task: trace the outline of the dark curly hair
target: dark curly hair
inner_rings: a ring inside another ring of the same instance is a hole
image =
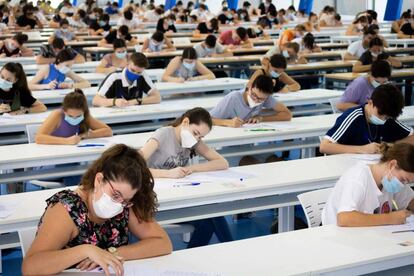
[[[123,181],[129,183],[133,189],[137,189],[136,193],[130,201],[134,204],[132,209],[139,221],[152,221],[158,206],[156,193],[154,191],[154,180],[150,171],[144,159],[137,150],[124,144],[117,144],[107,150],[90,166],[81,179],[80,185],[82,189],[89,192],[94,189],[94,180],[97,173],[101,172],[107,181]]]

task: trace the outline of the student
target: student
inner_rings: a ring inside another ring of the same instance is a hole
[[[257,70],[251,77],[247,85],[248,87],[251,86],[254,81],[257,77],[261,75],[265,75],[271,77],[273,81],[273,92],[282,92],[280,93],[294,92],[300,90],[300,84],[288,75],[285,71],[287,67],[287,63],[285,57],[280,54],[276,54],[271,57],[269,62],[267,66],[262,67],[262,69]]]
[[[108,34],[111,29],[111,27],[109,23],[110,22],[110,18],[108,14],[102,14],[99,19],[99,20],[93,20],[89,26],[89,33],[92,35],[104,35]]]
[[[361,153],[370,154],[379,152],[379,143],[384,142],[391,143],[399,141],[404,141],[406,137],[412,138],[413,129],[397,121],[397,117],[401,114],[404,106],[404,99],[402,93],[394,86],[390,84],[383,84],[374,89],[371,97],[366,104],[349,109],[342,114],[336,121],[334,126],[328,131],[320,145],[320,152],[327,154],[352,153]]]
[[[202,22],[198,23],[196,30],[193,32],[193,36],[198,36],[201,34],[215,34],[219,33],[219,23],[217,19],[215,18],[213,18],[206,22]]]
[[[85,57],[74,50],[70,47],[65,46],[65,43],[63,39],[56,37],[52,40],[51,44],[43,45],[40,47],[40,51],[39,55],[36,56],[36,63],[39,64],[50,64],[55,62],[57,54],[63,50],[66,49],[71,52],[71,53],[74,57],[75,64],[76,63],[84,63],[85,61]]]
[[[28,87],[25,73],[21,64],[9,62],[4,65],[0,71],[0,114],[7,113],[13,115],[44,112],[47,110],[45,105],[33,97]]]
[[[344,111],[351,108],[361,105],[366,104],[371,97],[372,93],[374,89],[382,84],[388,83],[391,76],[391,66],[387,61],[383,60],[377,60],[372,63],[370,70],[370,74],[366,76],[361,76],[352,81],[346,88],[340,100],[336,105],[336,106],[340,111]]]
[[[108,35],[106,35],[103,39],[98,42],[98,46],[101,47],[113,48],[113,43],[115,39],[124,39],[126,42],[127,46],[133,46],[137,44],[138,44],[138,40],[129,33],[129,29],[127,26],[123,25],[118,28],[118,30],[114,30],[110,31]]]
[[[167,82],[175,82],[182,83],[186,81],[191,81],[209,79],[215,79],[215,75],[203,64],[196,59],[198,58],[196,50],[193,48],[185,48],[183,52],[182,56],[173,58],[169,63],[162,77],[162,81]]]
[[[296,38],[302,38],[306,30],[304,26],[300,24],[298,25],[296,25],[294,29],[286,29],[281,35],[278,42],[279,46],[283,45],[289,42],[290,42]]]
[[[365,29],[368,25],[368,18],[365,16],[360,16],[350,25],[348,27],[346,33],[345,31],[345,35],[352,36],[356,35],[360,35],[363,33],[364,27]]]
[[[202,108],[194,108],[187,111],[170,126],[164,127],[157,130],[142,148],[140,152],[147,162],[153,176],[157,178],[182,178],[190,174],[197,172],[224,170],[228,168],[228,162],[219,154],[215,150],[208,147],[202,140],[212,129],[212,121],[208,112]],[[195,229],[187,248],[207,245],[215,232],[220,242],[227,242],[233,240],[227,223],[224,217],[218,217],[216,218],[206,219],[193,222]],[[194,155],[200,155],[208,161],[199,164],[189,165],[190,160]]]
[[[127,26],[130,30],[138,29],[140,24],[138,19],[133,17],[133,15],[132,11],[128,9],[129,10],[124,11],[123,16],[124,17],[119,18],[118,22],[117,23],[118,26],[123,26],[123,25]]]
[[[43,25],[40,21],[34,14],[34,7],[28,4],[23,7],[22,12],[23,10],[23,14],[16,19],[16,28],[27,30],[34,29],[36,25],[39,29],[43,29]]]
[[[335,25],[335,18],[336,12],[334,8],[330,6],[325,6],[325,7],[322,11],[319,18],[320,22],[320,27],[334,27]]]
[[[134,149],[122,144],[118,144],[105,151],[100,158],[93,163],[84,174],[78,188],[74,190],[65,190],[58,192],[46,200],[47,206],[39,224],[37,234],[23,261],[22,270],[25,275],[44,274],[55,274],[72,267],[84,270],[92,270],[99,266],[103,269],[106,275],[110,275],[110,267],[119,275],[123,275],[122,261],[147,258],[171,253],[172,247],[168,236],[154,219],[157,203],[155,194],[153,190],[154,181],[141,155]],[[128,244],[128,237],[130,233],[138,238],[139,242]]]
[[[86,25],[86,12],[83,10],[80,9],[76,11],[76,12],[73,16],[67,19],[69,23],[70,26],[77,29],[78,30],[83,30],[87,31],[88,27],[89,27],[87,23]]]
[[[226,95],[210,112],[214,125],[233,127],[240,127],[245,123],[256,123],[274,121],[288,121],[291,119],[292,115],[288,108],[273,97],[273,80],[268,76],[264,75],[258,75],[255,79],[252,84],[245,89],[234,91]],[[268,115],[262,115],[261,112],[265,109],[272,109],[276,114]]]
[[[156,30],[157,31],[164,33],[168,32],[171,33],[171,32],[176,33],[177,31],[177,30],[174,24],[174,20],[173,20],[169,18],[160,18],[157,23]]]
[[[411,20],[412,22],[411,15],[411,14],[406,11],[402,13],[400,19],[395,21],[393,21],[391,28],[391,33],[400,33],[401,26],[405,24],[406,23],[410,23]],[[402,36],[401,38],[403,38]]]
[[[62,19],[59,24],[60,28],[54,32],[54,35],[49,38],[49,44],[52,40],[53,41],[54,36],[55,37],[63,39],[67,44],[67,42],[77,40],[77,38],[74,32],[69,29],[69,23],[67,19]]]
[[[382,156],[379,162],[374,164],[367,164],[361,162],[354,166],[343,174],[336,184],[322,212],[322,222],[324,225],[329,224],[336,224],[343,227],[360,227],[386,225],[404,224],[406,220],[414,211],[414,192],[408,184],[414,182],[414,146],[406,143],[398,143],[393,145],[383,144],[381,150]]]
[[[260,13],[261,15],[269,13],[271,11],[272,11],[276,12],[276,8],[274,4],[273,5],[272,0],[266,0],[260,4],[258,8],[260,11]]]
[[[295,42],[290,42],[280,46],[278,45],[273,46],[263,57],[262,60],[262,65],[267,66],[270,59],[274,54],[281,54],[287,59],[287,63],[290,64],[303,64],[307,63],[307,59],[302,56],[298,56],[298,55],[300,48],[299,44]]]
[[[6,39],[2,41],[0,41],[0,58],[9,57],[29,56],[33,56],[33,51],[22,45],[28,41],[28,36],[25,34],[17,33],[11,38]]]
[[[219,43],[223,45],[227,45],[228,47],[233,48],[240,45],[243,48],[252,48],[253,44],[248,37],[246,29],[242,27],[239,27],[235,30],[229,30],[223,31],[220,35],[219,39]]]
[[[312,12],[309,14],[308,21],[303,24],[307,32],[312,32],[316,31],[319,32],[320,30],[319,21],[318,16],[314,13]]]
[[[294,40],[293,41],[298,43],[300,46],[300,52],[298,52],[302,54],[305,53],[311,53],[322,52],[322,49],[315,43],[315,39],[312,33],[307,33],[303,38],[299,38]]]
[[[218,42],[217,43],[217,38],[213,35],[208,35],[204,41],[196,44],[194,46],[198,58],[211,57],[219,57],[232,56],[233,54],[225,47]]]
[[[122,39],[116,39],[113,44],[114,52],[112,53],[106,54],[101,60],[99,64],[96,69],[96,72],[100,73],[104,73],[106,74],[121,70],[127,66],[128,62],[128,56],[126,44],[124,40]]]
[[[360,58],[364,52],[368,49],[370,41],[375,37],[377,36],[376,32],[370,28],[366,29],[365,28],[362,39],[351,43],[348,47],[346,52],[344,56],[344,61],[351,60],[356,60]]]
[[[174,46],[168,38],[161,32],[157,31],[150,37],[152,38],[146,38],[143,44],[142,52],[157,52],[170,51],[174,51],[176,50]],[[166,46],[164,49],[164,45]]]
[[[89,110],[87,100],[81,89],[75,89],[75,91],[70,93],[65,96],[62,104],[62,108],[54,110],[43,123],[36,136],[36,144],[43,144],[73,145],[78,144],[83,139],[87,139],[112,136],[112,131],[110,127],[104,123],[92,117]]]
[[[141,53],[133,53],[130,57],[128,64],[121,72],[114,72],[108,75],[99,87],[97,95],[95,95],[92,102],[94,106],[108,107],[112,106],[123,107],[133,105],[153,104],[160,103],[161,99],[159,91],[155,87],[151,79],[144,70],[148,67],[148,61],[145,55]],[[144,93],[148,95],[145,98],[143,95]]]
[[[365,72],[369,71],[371,68],[371,64],[376,60],[384,60],[390,63],[394,67],[401,68],[402,66],[401,61],[391,56],[384,52],[384,47],[382,39],[378,37],[374,37],[369,44],[369,48],[359,59],[353,66],[352,71],[356,73]]]
[[[79,88],[85,88],[90,87],[90,83],[86,80],[71,70],[72,65],[75,63],[74,59],[75,57],[72,52],[68,49],[64,49],[57,54],[55,63],[49,65],[49,66],[41,68],[36,74],[29,82],[29,88],[32,90],[58,89]],[[66,78],[70,78],[73,82],[65,82]]]
[[[410,14],[405,14],[402,22],[401,23],[399,30],[397,33],[398,34],[398,38],[412,38],[412,37],[414,34],[414,23],[413,16]]]

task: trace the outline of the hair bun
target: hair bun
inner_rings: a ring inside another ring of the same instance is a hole
[[[76,93],[78,93],[84,95],[84,94],[83,90],[82,90],[78,88],[77,88],[73,91]]]

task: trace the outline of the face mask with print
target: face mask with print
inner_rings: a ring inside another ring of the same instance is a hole
[[[123,52],[115,52],[115,56],[120,59],[125,59],[127,55],[127,52],[125,51]]]
[[[191,63],[183,62],[183,65],[186,69],[191,70],[195,67],[195,63]]]
[[[99,200],[95,200],[94,198],[92,203],[94,211],[97,216],[101,218],[106,219],[112,218],[121,213],[122,213],[123,209],[124,209],[121,203],[115,202],[113,201],[109,195],[104,192]]]
[[[9,90],[13,87],[13,83],[9,81],[5,80],[2,78],[0,78],[0,89],[5,90],[3,91],[7,91]]]
[[[375,88],[379,87],[381,84],[382,83],[380,83],[374,79],[371,81],[371,85]]]
[[[259,103],[254,101],[249,94],[248,96],[247,94],[247,99],[249,107],[252,108],[259,106],[261,104],[259,101]]]
[[[370,118],[369,117],[371,123],[375,125],[384,125],[386,121],[387,120],[383,120],[374,115],[371,115]]]
[[[198,142],[197,140],[189,130],[182,128],[181,131],[180,135],[181,137],[181,146],[184,148],[192,148]]]
[[[272,78],[277,78],[281,75],[279,73],[275,71],[271,71],[271,73],[270,73]]]
[[[63,74],[67,74],[71,69],[67,66],[63,66],[59,68],[58,71]]]
[[[84,115],[82,115],[76,118],[74,118],[68,115],[65,115],[64,120],[68,123],[73,126],[76,126],[80,124],[84,119]]]
[[[401,190],[404,186],[399,179],[391,174],[391,170],[390,173],[383,177],[381,182],[386,192],[391,193],[397,193],[401,191]],[[388,178],[388,175],[392,175],[391,179]]]
[[[282,55],[287,59],[290,57],[289,52],[287,50],[283,50]]]
[[[7,44],[7,48],[12,51],[13,51],[18,48],[11,42],[8,42]]]
[[[129,80],[132,82],[136,81],[140,76],[140,74],[135,73],[131,71],[128,69],[126,69],[126,76],[128,79]]]

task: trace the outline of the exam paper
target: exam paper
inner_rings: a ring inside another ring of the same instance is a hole
[[[297,128],[290,122],[275,122],[273,123],[267,123],[249,124],[245,124],[241,127],[244,129],[246,129],[246,131],[260,129],[266,129],[278,131],[293,129]]]
[[[0,218],[2,219],[6,218],[14,213],[17,208],[18,204],[19,203],[13,202],[4,202],[0,203]]]

